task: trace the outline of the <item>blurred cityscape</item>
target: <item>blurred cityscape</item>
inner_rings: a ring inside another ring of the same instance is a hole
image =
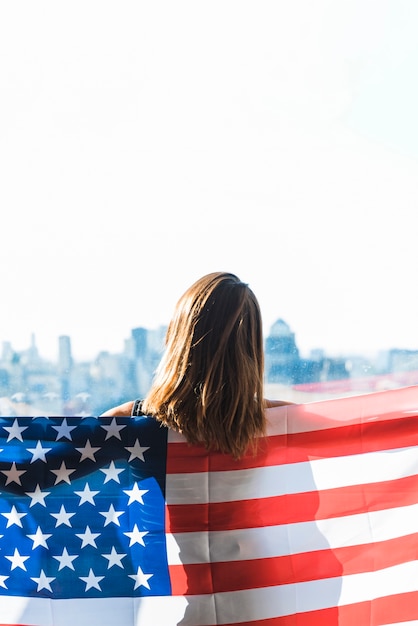
[[[10,342],[4,340],[0,357],[0,416],[46,415],[67,416],[98,415],[113,406],[145,395],[162,354],[166,326],[155,330],[140,328],[132,329],[130,337],[125,342],[123,352],[118,354],[102,351],[91,361],[77,362],[73,359],[70,336],[58,337],[58,362],[52,362],[42,358],[36,344],[36,337],[32,334],[31,345],[25,350],[16,352]],[[322,349],[313,350],[308,358],[302,358],[295,339],[295,334],[284,320],[278,319],[273,325],[265,339],[265,369],[266,397],[301,402],[370,392],[418,384],[418,350],[392,349],[380,353],[372,358],[356,355],[328,357]]]

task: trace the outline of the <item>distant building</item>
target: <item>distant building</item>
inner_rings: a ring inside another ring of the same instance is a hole
[[[295,374],[300,360],[299,351],[296,345],[295,336],[286,322],[282,319],[278,319],[271,327],[270,332],[265,341],[266,378],[270,382],[288,384],[295,382]]]
[[[282,319],[278,319],[273,325],[265,341],[266,382],[271,383],[278,383],[286,385],[293,385],[342,379],[348,378],[349,374],[345,359],[325,357],[323,350],[317,350],[311,353],[311,359],[301,358],[296,343],[294,334],[287,323]]]
[[[29,364],[35,364],[39,363],[40,359],[39,353],[36,344],[36,338],[34,333],[32,333],[31,336],[31,344],[27,352],[27,356]]]
[[[418,350],[395,349],[391,349],[388,353],[388,371],[393,372],[418,371]]]
[[[2,361],[10,363],[13,359],[14,355],[15,354],[11,344],[9,341],[3,341],[2,344],[2,352],[1,359]]]
[[[59,337],[59,354],[58,367],[61,384],[61,398],[63,402],[68,402],[71,396],[70,381],[72,367],[73,363],[71,351],[71,340],[69,336],[64,335]]]
[[[148,330],[139,326],[138,328],[132,329],[131,334],[133,340],[134,348],[134,354],[135,358],[144,358],[147,353],[148,334]]]
[[[161,357],[164,344],[164,339],[166,332],[166,327],[162,326],[156,330],[149,330],[140,327],[131,330],[131,341],[128,346],[133,344],[133,348],[130,352],[133,356],[133,365],[132,372],[135,389],[137,396],[142,397],[148,392],[154,374]]]
[[[69,336],[63,336],[65,335],[59,337],[59,362],[58,362],[60,374],[62,375],[69,374],[72,368],[73,362],[71,348],[71,340]]]

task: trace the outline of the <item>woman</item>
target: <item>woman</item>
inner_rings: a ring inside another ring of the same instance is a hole
[[[264,408],[289,403],[263,400],[264,357],[261,314],[258,302],[251,289],[234,274],[223,272],[215,272],[204,276],[195,282],[178,301],[166,335],[166,349],[148,394],[142,401],[131,401],[107,411],[103,416],[122,416],[142,413],[153,416],[164,425],[182,433],[190,443],[203,443],[208,450],[217,450],[239,458],[248,450],[253,448],[257,438],[265,433],[266,421]]]

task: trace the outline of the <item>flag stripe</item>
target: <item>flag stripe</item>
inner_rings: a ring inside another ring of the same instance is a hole
[[[96,616],[100,615],[100,626],[115,626],[115,624],[133,624],[151,626],[178,626],[184,614],[188,615],[186,623],[196,626],[217,626],[221,623],[215,620],[214,598],[203,596],[196,599],[198,603],[190,603],[188,599],[179,597],[155,598],[116,598],[112,600],[100,599],[58,600],[52,601],[48,598],[39,598],[35,609],[31,600],[23,610],[37,616],[38,620],[1,622],[0,626],[70,626],[90,626],[95,623]],[[418,591],[400,594],[394,594],[348,605],[295,613],[267,618],[241,621],[223,622],[223,626],[336,626],[351,626],[355,624],[371,626],[417,626]],[[15,607],[10,613],[16,613]],[[139,616],[135,621],[133,615]]]
[[[403,594],[391,595],[386,597],[378,598],[369,601],[338,607],[331,607],[326,609],[293,614],[285,616],[256,620],[238,622],[231,622],[222,626],[301,626],[352,626],[356,624],[363,626],[418,626],[418,604],[418,592],[410,592]],[[396,622],[388,621],[396,618]],[[217,626],[213,624],[209,626]]]
[[[418,415],[417,389],[416,385],[397,390],[349,396],[344,398],[327,400],[300,405],[288,405],[267,409],[266,414],[268,425],[267,432],[268,436],[310,432],[326,430],[369,422],[375,423],[387,421],[403,421],[406,417]],[[168,432],[168,442],[178,445],[184,445],[185,441],[180,433],[173,431]]]
[[[379,587],[383,577],[393,578],[395,585],[399,572],[389,571],[378,577],[375,583],[369,575],[342,579],[331,579],[322,584],[300,583],[302,595],[296,595],[292,585],[281,588],[273,587],[266,589],[189,597],[174,596],[160,597],[97,599],[55,600],[51,602],[50,598],[22,599],[12,603],[10,598],[2,598],[2,614],[10,614],[10,620],[6,624],[36,626],[75,626],[89,626],[96,623],[99,614],[101,626],[113,626],[117,624],[127,624],[146,626],[178,626],[186,614],[184,622],[198,626],[297,626],[337,626],[352,626],[356,624],[363,626],[381,626],[418,619],[418,591],[412,591],[385,593],[391,585],[389,579],[384,587]],[[363,587],[363,601],[331,605],[326,603],[326,599],[333,599],[337,604],[342,582]],[[12,618],[26,613],[31,616],[30,620],[21,621]],[[277,614],[269,615],[272,601]],[[411,568],[405,574],[415,576],[417,572]],[[416,579],[412,579],[412,587]]]
[[[418,444],[418,433],[414,419],[407,419],[398,424],[395,433],[392,420],[360,423],[314,432],[307,431],[294,434],[272,435],[260,441],[257,457],[249,453],[238,462],[227,455],[208,455],[202,446],[191,446],[186,443],[177,441],[174,445],[170,445],[167,461],[167,473],[174,474],[215,471],[230,471],[256,468],[262,465],[280,465],[305,461],[309,455],[310,460],[352,455],[406,447]]]
[[[234,591],[242,589],[290,584],[323,578],[330,578],[391,567],[418,558],[418,533],[365,545],[345,546],[331,550],[327,549],[272,558],[240,561],[226,561],[212,564],[202,563],[170,566],[170,574],[173,595],[194,595],[208,593]]]
[[[169,474],[166,481],[167,489],[167,505],[192,503],[196,504],[210,502],[218,503],[279,496],[288,493],[302,493],[311,491],[346,487],[354,484],[363,485],[397,479],[418,474],[418,456],[414,447],[408,447],[335,458],[328,458],[291,464],[242,470],[184,474]]]
[[[114,626],[118,624],[125,626],[177,626],[181,621],[188,607],[188,599],[177,596],[165,596],[167,597],[119,598],[81,598],[64,600],[45,598],[33,598],[7,597],[1,598],[1,617],[14,626],[66,626],[91,626],[97,624],[101,626]],[[205,623],[213,623],[215,619],[215,614],[211,607],[213,599],[206,601],[204,596],[200,601],[204,606],[205,620],[202,625],[198,617],[199,611],[197,606],[191,609],[196,615],[195,626],[201,626]]]
[[[249,499],[236,502],[171,505],[166,509],[166,531],[172,533],[176,533],[208,530],[210,519],[210,528],[214,531],[254,527],[254,519],[261,519],[265,526],[275,525],[280,522],[285,524],[336,517],[352,514],[362,510],[375,511],[415,503],[417,499],[418,485],[418,474],[396,480],[360,485],[352,485],[335,489],[283,495],[269,498]]]
[[[266,531],[263,527],[237,530],[233,533],[226,531],[197,533],[192,532],[167,535],[167,556],[170,566],[185,563],[221,562],[232,559],[238,561],[249,559],[260,559],[319,550],[329,547],[333,549],[344,546],[361,545],[413,534],[418,527],[418,504],[395,508],[385,511],[366,512],[339,518],[273,526]]]
[[[239,624],[240,622],[289,615],[294,613],[314,611],[355,604],[368,603],[378,597],[403,594],[415,591],[418,574],[418,562],[411,562],[382,570],[339,577],[266,588],[216,594],[216,602],[217,608],[222,617],[222,624]],[[406,615],[408,619],[418,616],[418,605],[415,605],[415,614]],[[396,613],[391,614],[392,622]]]

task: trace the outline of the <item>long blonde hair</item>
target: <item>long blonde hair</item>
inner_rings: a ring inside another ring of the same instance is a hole
[[[166,335],[166,349],[148,394],[142,404],[142,410],[167,426],[182,432],[190,443],[202,443],[209,449],[230,453],[237,459],[255,442],[255,438],[265,432],[265,417],[263,407],[263,388],[264,364],[261,314],[257,299],[249,287],[233,274],[222,272],[216,272],[204,276],[195,282],[178,301]]]

